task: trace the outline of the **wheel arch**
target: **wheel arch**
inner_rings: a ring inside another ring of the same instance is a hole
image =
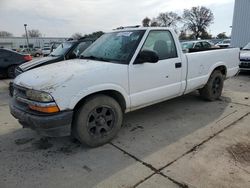
[[[227,76],[227,67],[225,63],[221,62],[216,64],[211,68],[210,72],[209,76],[210,74],[209,78],[211,76],[214,71],[219,70],[222,74],[224,77],[225,79]]]
[[[117,101],[121,107],[123,112],[125,112],[128,106],[128,101],[127,101],[122,93],[116,90],[112,89],[106,89],[108,90],[103,90],[94,92],[87,95],[82,98],[76,103],[74,107],[74,111],[75,111],[81,107],[86,101],[89,98],[99,94],[105,95],[111,97]]]

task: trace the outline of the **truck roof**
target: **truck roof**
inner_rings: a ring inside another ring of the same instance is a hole
[[[122,27],[115,29],[114,28],[111,32],[125,31],[140,30],[169,30],[171,31],[174,30],[168,27],[137,27],[133,26],[135,27],[131,26],[133,27]]]

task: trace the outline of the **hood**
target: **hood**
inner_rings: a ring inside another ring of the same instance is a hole
[[[246,51],[248,50],[244,51],[244,50],[240,52],[240,59],[247,60],[249,60],[250,62],[250,51]]]
[[[69,60],[51,64],[44,66],[39,67],[26,72],[16,77],[14,83],[18,85],[26,88],[38,90],[49,91],[53,90],[58,87],[63,86],[64,83],[69,82],[72,78],[77,77],[82,77],[87,74],[91,74],[96,76],[97,72],[104,71],[108,69],[110,70],[110,66],[112,66],[112,63],[110,63],[99,61],[80,59],[76,59],[74,60]]]
[[[24,72],[28,70],[38,66],[42,64],[47,62],[56,60],[59,57],[55,57],[49,56],[48,57],[44,57],[39,59],[35,59],[31,61],[24,63],[18,67]]]

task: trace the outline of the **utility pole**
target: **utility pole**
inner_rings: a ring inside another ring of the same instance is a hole
[[[27,27],[26,29],[27,25],[28,24],[24,24],[25,31],[27,43],[27,47],[28,51],[30,51],[29,46],[29,42],[28,38]]]

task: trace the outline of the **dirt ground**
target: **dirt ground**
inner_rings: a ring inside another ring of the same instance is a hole
[[[66,187],[105,187],[109,188],[124,187],[174,187],[250,187],[250,139],[250,73],[245,73],[225,82],[225,88],[221,100],[210,102],[203,101],[196,92],[137,111],[125,115],[123,127],[117,137],[111,142],[101,147],[92,149],[85,147],[68,137],[43,139],[30,129],[22,129],[16,120],[10,115],[8,105],[8,80],[0,80],[0,188],[7,188],[15,187],[24,188],[35,187],[39,188]]]

